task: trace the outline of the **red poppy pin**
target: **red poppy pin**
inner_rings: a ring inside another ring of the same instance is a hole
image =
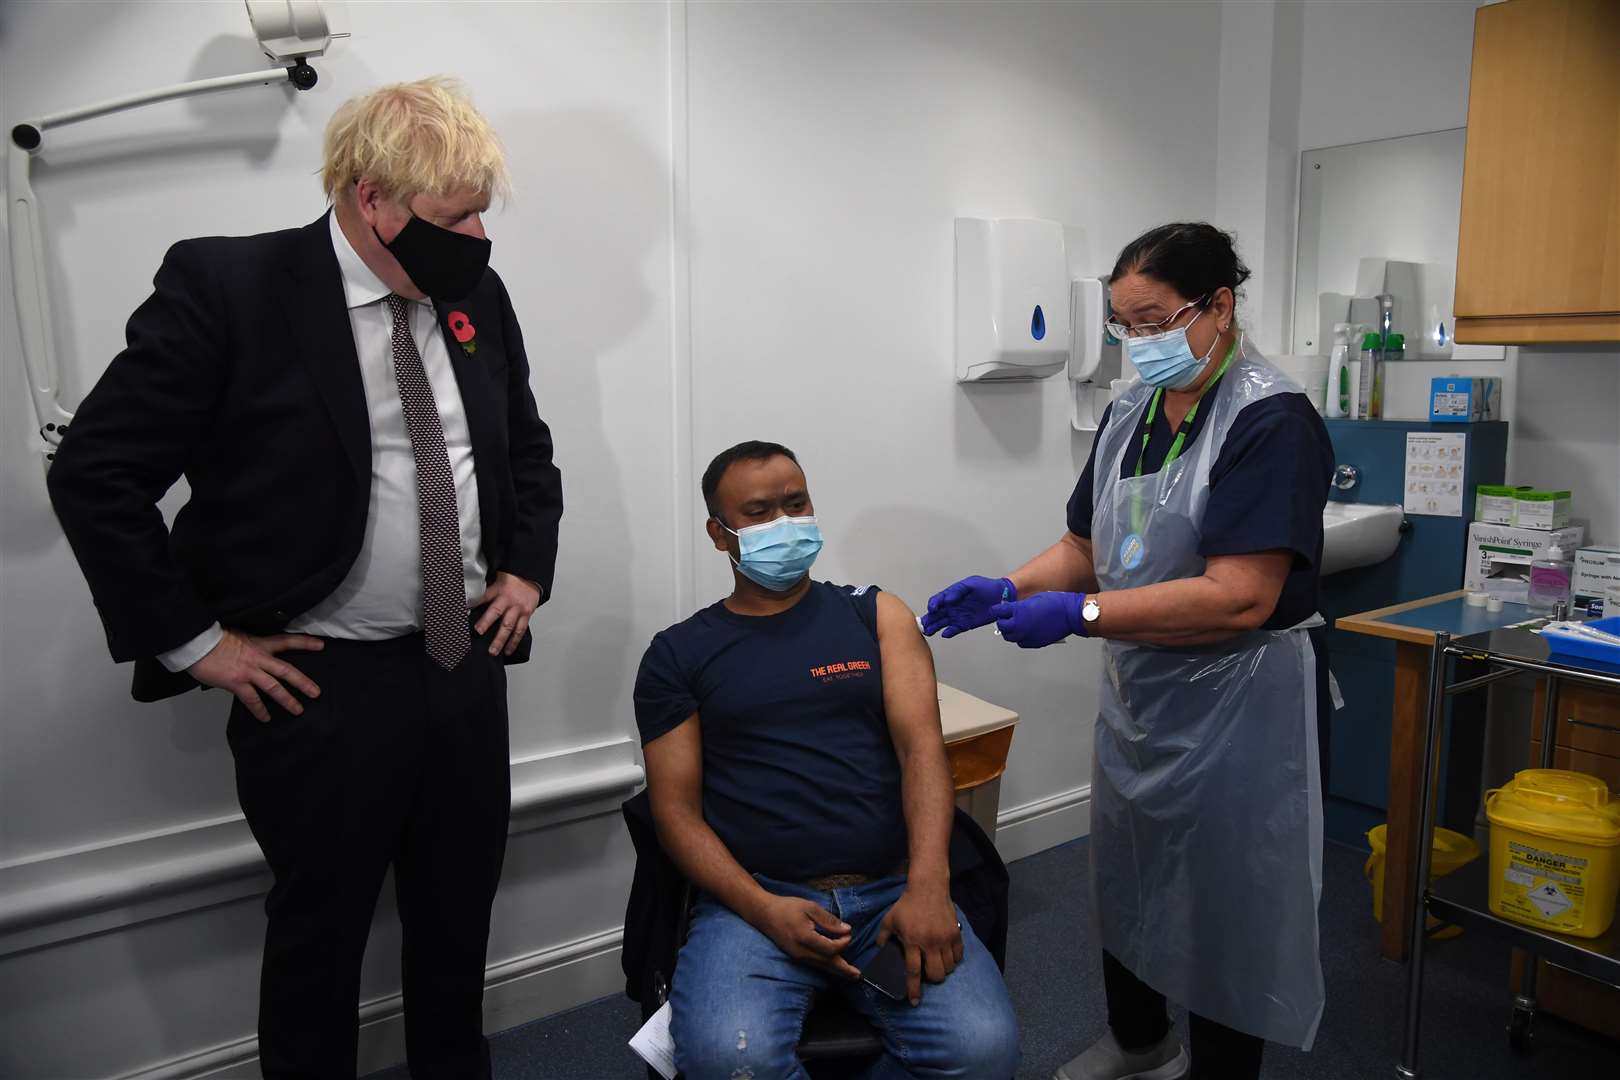
[[[476,351],[476,331],[466,314],[460,311],[451,311],[447,317],[447,325],[467,356],[472,356]]]

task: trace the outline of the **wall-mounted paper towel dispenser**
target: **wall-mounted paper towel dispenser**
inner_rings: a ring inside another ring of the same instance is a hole
[[[1121,348],[1107,336],[1104,326],[1108,311],[1106,282],[1101,278],[1071,278],[1064,226],[1060,222],[1026,219],[957,219],[955,223],[955,281],[956,285],[955,372],[958,383],[1034,380],[1065,371],[1071,399],[1071,420],[1074,430],[1094,432],[1122,370]]]
[[[1062,223],[1041,220],[957,218],[955,222],[955,367],[957,382],[1037,379],[1055,374],[1068,364],[1070,348],[1070,281]]]

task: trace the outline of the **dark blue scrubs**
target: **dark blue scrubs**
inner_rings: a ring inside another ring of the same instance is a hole
[[[1210,491],[1202,526],[1201,555],[1208,557],[1288,550],[1295,558],[1266,629],[1288,629],[1319,610],[1319,570],[1323,541],[1323,511],[1335,465],[1331,441],[1321,417],[1303,394],[1279,394],[1250,404],[1236,416],[1210,472]],[[1078,536],[1091,538],[1096,445],[1111,416],[1111,406],[1104,414],[1091,453],[1067,506],[1067,527]],[[1328,685],[1327,628],[1309,631],[1316,656],[1320,754],[1323,792],[1327,791],[1329,732],[1332,708]],[[1161,470],[1175,436],[1161,408],[1155,417],[1141,465],[1144,475]],[[1183,454],[1197,441],[1213,411],[1207,401],[1194,419]],[[1141,428],[1121,462],[1120,478],[1135,476]],[[1228,390],[1224,378],[1209,393],[1215,396]]]

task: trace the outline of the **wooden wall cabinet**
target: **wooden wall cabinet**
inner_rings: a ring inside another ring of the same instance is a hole
[[[1507,0],[1476,12],[1454,309],[1456,342],[1494,344],[1620,341],[1620,60],[1620,0]]]

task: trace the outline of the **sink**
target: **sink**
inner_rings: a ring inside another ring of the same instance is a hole
[[[1324,534],[1324,549],[1320,574],[1326,575],[1379,563],[1390,557],[1398,546],[1404,511],[1400,505],[1358,504],[1329,501],[1323,512]]]

